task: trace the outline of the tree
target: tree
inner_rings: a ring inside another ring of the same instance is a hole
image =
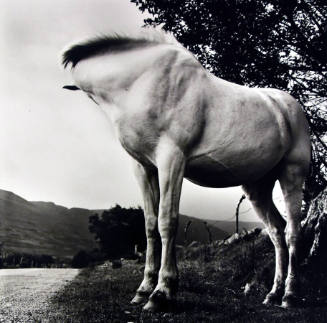
[[[81,250],[76,254],[75,254],[72,260],[72,267],[75,268],[83,268],[88,266],[93,260],[92,256],[87,252],[85,250]]]
[[[288,91],[301,102],[310,125],[312,142],[312,169],[306,185],[305,200],[308,201],[318,195],[327,184],[327,146],[325,141],[327,132],[327,2],[323,0],[189,0],[182,1],[168,0],[131,0],[142,12],[146,11],[151,14],[152,18],[145,19],[146,25],[161,25],[164,30],[171,31],[182,44],[194,53],[204,67],[216,75],[230,81],[250,86],[267,87],[272,87]]]
[[[106,254],[109,258],[114,259],[124,256],[134,254],[134,248],[136,244],[141,250],[145,250],[146,242],[145,229],[144,214],[142,208],[123,208],[118,205],[102,213],[101,218],[97,213],[89,217],[89,231],[94,234],[96,240],[100,247],[100,250]]]

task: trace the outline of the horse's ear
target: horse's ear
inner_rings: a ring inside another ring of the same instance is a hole
[[[72,90],[73,91],[80,90],[80,88],[74,85],[67,85],[63,86],[63,89]]]

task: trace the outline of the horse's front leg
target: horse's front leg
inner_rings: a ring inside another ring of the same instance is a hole
[[[146,257],[143,281],[137,290],[136,294],[131,303],[134,304],[139,304],[147,301],[149,296],[153,292],[158,280],[158,274],[160,267],[160,255],[161,247],[160,238],[158,230],[158,218],[159,196],[158,174],[156,169],[148,168],[144,167],[135,161],[135,174],[142,192],[144,203],[144,209],[147,244]]]
[[[157,150],[157,162],[159,178],[160,197],[158,223],[162,246],[161,259],[161,265],[157,285],[144,309],[153,311],[166,310],[170,307],[173,297],[177,290],[178,280],[178,272],[176,263],[175,240],[178,224],[179,204],[182,184],[184,173],[185,162],[184,155],[178,147],[168,145]]]

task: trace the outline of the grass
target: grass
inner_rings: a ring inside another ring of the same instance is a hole
[[[129,304],[142,278],[143,266],[132,261],[124,261],[122,269],[113,269],[109,266],[99,266],[83,269],[76,279],[68,285],[52,299],[47,315],[47,322],[184,322],[310,322],[327,322],[327,306],[308,307],[288,310],[274,306],[265,306],[261,304],[272,283],[274,255],[271,244],[265,236],[254,240],[237,242],[227,246],[214,244],[207,246],[200,246],[184,253],[183,260],[179,262],[180,278],[180,285],[176,304],[172,313],[150,313],[143,311],[141,306],[133,306]],[[244,295],[243,288],[250,281],[252,286],[247,296]],[[43,321],[43,317],[34,316],[34,321]]]

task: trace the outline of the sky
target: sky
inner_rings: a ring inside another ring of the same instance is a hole
[[[120,145],[109,121],[97,106],[82,93],[64,90],[61,86],[73,83],[69,70],[64,70],[60,65],[60,54],[66,46],[78,40],[113,31],[129,32],[143,25],[144,15],[128,0],[1,0],[0,25],[0,188],[14,192],[28,200],[51,201],[64,206],[97,209],[109,208],[117,203],[126,207],[142,205],[142,198],[133,174],[130,158]],[[236,206],[242,194],[241,188],[211,189],[199,187],[184,180],[181,202],[180,212],[195,217],[220,220],[233,220]],[[245,201],[241,207],[240,220],[258,220],[251,209],[249,202]]]

